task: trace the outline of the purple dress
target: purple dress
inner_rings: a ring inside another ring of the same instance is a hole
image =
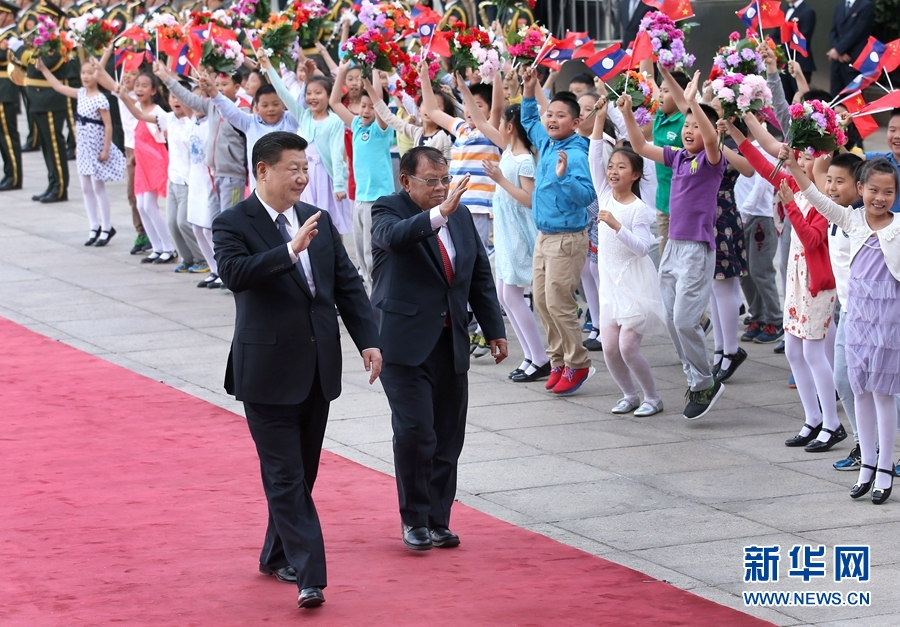
[[[900,287],[900,283],[893,276],[887,266],[877,237],[871,236],[851,262],[848,300],[846,315],[846,354],[850,384],[854,393],[870,392],[888,395],[900,394]]]

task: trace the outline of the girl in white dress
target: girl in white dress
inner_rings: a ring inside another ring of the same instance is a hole
[[[606,115],[606,97],[598,99],[589,152],[589,164],[599,203],[598,228],[599,318],[600,335],[607,369],[625,396],[610,410],[615,414],[635,413],[640,418],[663,412],[663,404],[658,394],[649,363],[640,349],[642,339],[645,334],[662,333],[665,329],[665,314],[655,268],[648,254],[654,241],[649,225],[656,219],[655,214],[639,197],[643,168],[643,159],[629,148],[614,148],[614,141],[603,132]],[[632,376],[636,379],[644,394],[644,400],[641,404]]]

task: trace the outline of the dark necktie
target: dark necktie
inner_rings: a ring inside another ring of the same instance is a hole
[[[292,239],[287,230],[286,223],[287,225],[287,219],[283,214],[279,214],[276,218],[277,227],[285,243],[289,243]],[[299,273],[305,285],[309,285],[307,278],[302,265],[299,260],[299,253],[298,256],[298,262],[293,265]]]
[[[439,236],[436,235],[438,245],[447,280],[449,285],[452,285],[454,273],[451,261],[448,253],[444,245]],[[449,313],[445,319],[444,326],[449,328],[451,326]]]

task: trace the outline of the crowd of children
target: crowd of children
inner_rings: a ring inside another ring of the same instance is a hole
[[[681,74],[644,66],[659,107],[650,123],[640,128],[627,93],[611,102],[591,75],[577,75],[567,89],[550,93],[555,73],[539,86],[537,69],[505,67],[492,86],[479,83],[476,75],[453,74],[453,88],[436,89],[426,80],[417,99],[396,90],[397,77],[377,71],[367,78],[347,61],[320,64],[301,56],[295,72],[274,65],[259,52],[258,68],[228,76],[195,72],[191,80],[175,76],[161,64],[114,79],[104,70],[105,60],[84,63],[80,89],[66,87],[47,73],[51,86],[77,101],[79,141],[78,166],[91,231],[86,245],[104,246],[114,234],[104,182],[128,176],[129,196],[150,242],[134,246],[143,263],[176,263],[175,272],[207,274],[197,287],[226,287],[217,276],[211,229],[215,217],[243,198],[255,185],[246,163],[258,137],[274,131],[295,131],[308,140],[309,181],[302,200],[327,211],[352,250],[368,290],[371,276],[371,207],[379,197],[396,192],[392,153],[417,145],[434,146],[447,156],[452,177],[469,181],[463,200],[494,263],[498,296],[523,351],[523,361],[508,375],[515,384],[540,381],[554,395],[574,394],[595,372],[589,352],[602,350],[607,370],[623,395],[610,412],[646,417],[665,411],[641,343],[645,335],[668,333],[688,381],[683,417],[691,421],[707,415],[748,356],[738,342],[782,343],[805,414],[799,433],[784,444],[825,452],[849,436],[839,418],[836,396],[848,415],[857,447],[834,468],[861,471],[852,495],[856,499],[872,489],[875,503],[888,498],[894,465],[877,450],[891,451],[898,418],[894,395],[900,394],[900,247],[900,223],[892,220],[897,201],[897,154],[840,154],[830,158],[794,157],[760,114],[727,120],[708,86]],[[100,86],[118,95],[127,153],[112,146],[108,103]],[[776,117],[784,128],[787,107],[780,81],[770,80]],[[470,326],[473,357],[486,353],[476,320]],[[775,255],[782,248],[783,301],[776,282]],[[576,296],[585,299],[590,321],[583,328]],[[894,113],[888,135],[900,136],[900,112]],[[761,54],[771,73],[775,56],[765,49]],[[775,173],[772,163],[784,159],[788,170]],[[712,359],[705,335],[714,332]]]

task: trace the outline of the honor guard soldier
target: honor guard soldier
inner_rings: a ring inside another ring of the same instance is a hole
[[[17,40],[16,16],[20,10],[18,6],[4,0],[0,0],[0,135],[0,155],[3,159],[4,177],[0,183],[0,191],[22,189],[22,162],[20,141],[17,123],[20,95],[19,88],[11,81],[9,72],[11,68],[8,58],[14,54],[9,48],[10,39]]]
[[[37,127],[28,104],[26,92],[24,84],[19,84],[19,90],[25,105],[25,110],[28,127],[28,134],[25,142],[22,148],[22,152],[30,152],[40,150],[37,133]],[[18,38],[25,38],[37,24],[38,8],[42,0],[35,0],[20,12],[18,19]]]
[[[443,17],[438,30],[444,30],[448,27],[460,22],[464,23],[467,26],[477,26],[476,13],[473,0],[451,0],[446,3]]]
[[[124,2],[118,2],[115,0],[98,0],[98,7],[102,8],[105,12],[103,19],[112,22],[115,26],[117,31],[117,35],[121,34],[129,24],[133,21],[134,17],[132,9]]]
[[[33,196],[32,200],[48,203],[67,201],[67,191],[69,180],[69,173],[65,150],[65,141],[62,132],[67,112],[68,98],[56,92],[35,66],[34,48],[23,46],[16,53],[21,65],[26,68],[25,84],[28,106],[32,112],[38,129],[38,139],[45,161],[48,173],[48,187],[45,192]],[[45,66],[65,84],[67,80],[68,72],[66,58],[55,53],[42,58]],[[47,0],[43,0],[38,10],[58,22],[64,18],[64,10]]]
[[[516,31],[523,26],[528,26],[534,24],[536,20],[533,9],[526,6],[515,6],[501,15],[498,11],[495,3],[490,1],[484,1],[479,3],[478,8],[478,12],[482,25],[487,26],[491,25],[495,20],[499,20],[506,35]]]

